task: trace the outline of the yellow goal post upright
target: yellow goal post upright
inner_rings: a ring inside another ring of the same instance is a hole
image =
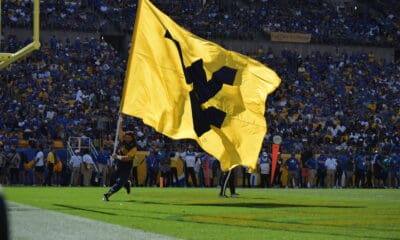
[[[40,41],[39,37],[40,27],[40,17],[39,19],[40,11],[40,0],[33,0],[34,5],[33,8],[33,35],[32,39],[33,41],[29,44],[18,50],[17,52],[13,53],[8,53],[0,52],[0,70],[3,69],[12,63],[32,52],[40,48]],[[2,15],[1,17],[2,9],[2,0],[0,0],[0,40],[2,36],[2,20],[1,22]]]

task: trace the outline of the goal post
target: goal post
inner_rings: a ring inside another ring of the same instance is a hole
[[[33,41],[29,44],[18,50],[17,52],[13,53],[0,53],[0,70],[3,69],[12,63],[32,52],[39,49],[40,47],[40,17],[39,19],[40,13],[40,0],[34,0],[33,3],[34,3],[33,10],[33,34],[32,39]],[[2,29],[2,21],[0,20],[0,37],[1,39]],[[0,1],[0,18],[1,20],[1,10],[2,12],[1,5],[1,0]]]

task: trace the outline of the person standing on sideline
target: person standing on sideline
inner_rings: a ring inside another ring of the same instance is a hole
[[[116,161],[116,179],[114,184],[107,193],[103,194],[103,201],[109,201],[109,199],[113,194],[117,192],[123,187],[125,187],[128,194],[130,194],[130,190],[131,184],[129,179],[132,171],[134,158],[137,152],[137,147],[134,132],[130,131],[123,132],[122,127],[123,119],[121,114],[120,116],[118,126],[118,135],[121,142],[119,146],[118,152],[112,154],[112,158]]]
[[[47,175],[45,181],[45,185],[50,186],[52,185],[52,179],[54,171],[54,167],[56,159],[56,155],[52,146],[50,146],[49,149],[49,151],[47,155],[46,163],[47,171]]]
[[[316,186],[322,188],[326,187],[325,186],[326,169],[325,165],[326,157],[324,154],[320,154],[317,158],[317,167],[318,165],[317,172],[317,181]]]
[[[243,188],[247,187],[250,188],[251,186],[251,182],[250,180],[251,176],[251,172],[250,174],[248,167],[243,166],[241,167],[242,173],[242,186]]]
[[[56,155],[55,163],[54,168],[54,184],[57,186],[61,186],[62,180],[63,163],[61,159]]]
[[[6,184],[8,180],[5,172],[6,166],[8,162],[8,158],[6,152],[5,152],[3,143],[0,140],[0,185],[2,184]]]
[[[179,182],[177,166],[178,166],[178,161],[182,161],[183,160],[179,157],[179,153],[178,152],[174,152],[172,153],[171,154],[171,180],[174,187],[175,187],[179,186]]]
[[[171,169],[170,164],[171,164],[170,151],[168,151],[160,150],[159,153],[160,158],[160,162],[159,163],[161,176],[160,181],[160,187],[163,186],[167,187],[171,185],[172,185]]]
[[[91,181],[92,175],[94,170],[97,169],[94,162],[92,157],[89,153],[89,150],[85,149],[84,152],[84,154],[82,158],[81,171],[83,178],[83,186],[89,186],[91,185]]]
[[[326,179],[327,179],[326,186],[329,188],[335,187],[336,185],[335,180],[335,176],[337,164],[337,160],[336,159],[331,152],[330,152],[325,162],[325,166],[327,170],[327,174]]]
[[[226,188],[229,187],[231,195],[231,197],[238,197],[239,195],[240,194],[236,193],[236,188],[235,184],[236,180],[236,172],[238,168],[239,167],[236,167],[226,172],[223,172],[223,184],[221,184],[221,186],[219,196],[227,198],[228,197],[226,194]]]
[[[394,160],[394,164],[395,180],[395,187],[400,188],[400,156],[399,154],[395,155],[395,153],[392,153],[392,156]]]
[[[315,184],[315,178],[317,171],[317,162],[313,154],[309,159],[307,159],[305,163],[308,168],[309,175],[308,180],[307,187],[310,188],[314,188]]]
[[[75,153],[71,158],[69,162],[72,168],[71,178],[70,183],[71,186],[76,186],[80,185],[80,176],[81,172],[82,157],[79,155],[80,151],[81,150],[77,149],[76,148]]]
[[[372,178],[373,174],[373,169],[371,157],[372,156],[368,155],[366,157],[366,169],[365,176],[366,180],[365,183],[365,187],[370,188],[374,187],[373,186]]]
[[[302,152],[300,157],[301,167],[301,187],[303,188],[307,188],[308,186],[310,174],[309,169],[307,166],[306,161],[311,158],[312,158],[313,154],[310,148],[311,147],[306,147],[304,151]]]
[[[196,186],[197,188],[197,181],[196,177],[195,172],[196,159],[198,154],[197,153],[193,151],[193,146],[191,145],[189,145],[187,151],[183,153],[181,157],[185,161],[187,169],[187,175],[185,175],[186,181],[186,186],[189,186],[189,175],[195,188]]]
[[[345,170],[345,177],[346,175],[345,186],[347,188],[352,188],[354,187],[353,180],[354,173],[356,168],[356,164],[355,159],[353,153],[354,152],[350,149],[348,158],[346,163]]]
[[[377,188],[383,188],[385,184],[386,175],[385,172],[386,167],[385,166],[383,163],[384,157],[385,159],[384,155],[376,152],[376,153],[373,158],[374,165],[373,163],[374,173],[375,182],[374,186]]]
[[[156,183],[156,178],[158,173],[159,165],[159,157],[158,152],[154,149],[150,148],[152,149],[149,149],[149,153],[146,157],[146,168],[147,166],[146,177],[144,182],[144,186],[149,186],[151,187],[155,185]]]
[[[270,169],[271,161],[269,157],[268,156],[267,152],[263,151],[259,159],[260,175],[260,186],[261,188],[265,188],[270,187]]]
[[[282,185],[282,169],[281,169],[283,161],[282,158],[279,152],[278,159],[276,165],[275,172],[275,176],[273,180],[273,186],[276,187],[281,187]]]
[[[355,175],[355,187],[359,188],[365,186],[365,182],[366,164],[366,156],[360,151],[359,151],[356,156],[356,167],[354,175]]]
[[[8,157],[10,161],[10,166],[9,164],[10,170],[10,182],[12,185],[16,185],[19,184],[20,180],[19,177],[19,170],[21,162],[21,156],[20,154],[16,152],[16,150],[15,146],[11,146],[10,148],[11,150]]]
[[[44,184],[44,170],[45,165],[44,160],[43,145],[41,144],[39,144],[37,148],[36,154],[34,158],[35,164],[35,184],[40,186]],[[37,145],[36,143],[35,145]]]
[[[110,180],[109,171],[109,166],[111,166],[111,159],[110,161],[111,156],[110,152],[103,147],[101,147],[98,156],[96,160],[99,174],[101,177],[101,186],[104,187],[109,186],[109,178]]]
[[[138,187],[139,185],[138,171],[138,167],[145,161],[145,158],[143,158],[140,162],[139,160],[136,156],[133,161],[132,175],[131,178],[132,179],[131,182],[133,186]]]
[[[293,188],[298,187],[298,183],[297,181],[298,177],[299,165],[299,160],[295,157],[295,153],[291,153],[291,157],[289,158],[285,161],[285,165],[288,171],[287,186],[289,187],[291,184]]]

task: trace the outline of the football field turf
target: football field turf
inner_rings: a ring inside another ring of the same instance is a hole
[[[182,239],[322,239],[400,239],[400,190],[396,189],[245,189],[239,188],[240,197],[236,198],[218,198],[219,189],[171,188],[133,188],[131,194],[127,195],[123,189],[111,197],[110,202],[101,201],[102,194],[109,189],[95,187],[91,188],[71,187],[4,187],[4,192],[7,201],[14,202],[54,211],[115,224],[144,231]]]

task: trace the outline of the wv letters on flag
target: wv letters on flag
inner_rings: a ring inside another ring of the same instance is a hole
[[[220,128],[225,118],[226,114],[225,112],[214,107],[209,107],[205,109],[202,109],[201,105],[217,94],[221,89],[223,84],[233,85],[233,84],[237,70],[225,66],[213,73],[211,80],[207,81],[206,74],[203,65],[203,60],[201,59],[197,60],[188,67],[184,67],[184,62],[182,58],[182,51],[179,42],[172,37],[168,30],[164,37],[173,41],[177,47],[181,61],[187,85],[193,83],[193,89],[190,93],[190,98],[192,110],[193,123],[195,131],[198,137],[202,136],[206,132],[210,130],[210,125]]]

